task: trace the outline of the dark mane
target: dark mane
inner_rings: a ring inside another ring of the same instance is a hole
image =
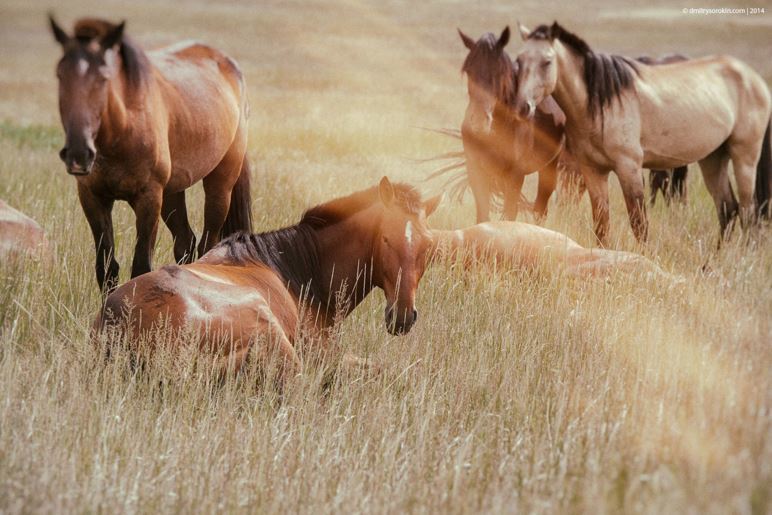
[[[122,63],[122,70],[126,78],[130,93],[137,93],[141,92],[151,73],[151,65],[145,53],[131,38],[124,34],[120,46],[119,53]],[[117,26],[105,20],[89,18],[85,18],[77,21],[75,25],[74,36],[80,44],[86,46],[96,39],[100,39]]]
[[[215,248],[225,248],[228,261],[236,264],[261,263],[272,269],[286,281],[291,291],[297,296],[310,296],[322,302],[328,301],[327,285],[319,275],[320,269],[319,244],[316,231],[339,222],[367,208],[380,201],[378,188],[374,187],[320,205],[306,211],[298,224],[274,231],[255,234],[239,232],[221,241]],[[409,213],[418,214],[422,208],[421,196],[416,189],[404,184],[393,184],[395,196],[393,202]]]
[[[634,76],[640,72],[634,60],[622,56],[597,53],[592,50],[587,43],[576,35],[566,30],[556,22],[551,25],[541,25],[531,32],[527,39],[551,41],[557,39],[584,59],[584,80],[588,94],[588,113],[593,117],[597,114],[603,115],[603,109],[615,99],[620,97],[624,91],[634,86]]]
[[[514,64],[506,52],[497,46],[497,37],[491,33],[485,33],[476,43],[474,48],[469,52],[464,61],[461,71],[480,85],[496,95],[500,101],[507,103],[513,100],[516,90],[515,78],[516,74]]]
[[[221,241],[215,248],[225,248],[228,261],[237,264],[260,263],[270,268],[285,280],[291,292],[298,297],[311,297],[321,301],[327,301],[326,285],[323,280],[317,276],[320,270],[318,241],[314,230],[310,225],[302,223],[274,231],[252,234],[245,232],[238,232]]]

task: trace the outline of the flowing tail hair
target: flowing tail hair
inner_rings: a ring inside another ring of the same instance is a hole
[[[243,231],[252,232],[251,194],[250,191],[250,167],[247,155],[245,154],[242,164],[240,174],[232,190],[230,206],[222,230],[222,237],[224,238],[236,232]]]
[[[771,135],[772,119],[766,129],[762,145],[761,154],[757,166],[755,190],[755,197],[758,214],[760,218],[772,218],[772,182],[772,162]]]

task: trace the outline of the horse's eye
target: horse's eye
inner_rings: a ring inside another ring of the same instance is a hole
[[[542,63],[542,67],[545,68],[549,67],[549,66],[552,62],[551,60],[547,60]]]

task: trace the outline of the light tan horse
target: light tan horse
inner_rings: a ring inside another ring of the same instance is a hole
[[[728,56],[705,57],[684,62],[651,66],[623,57],[596,53],[581,39],[554,22],[551,26],[543,25],[530,32],[521,25],[520,32],[525,43],[518,57],[519,79],[515,108],[521,117],[531,118],[539,102],[551,94],[567,116],[566,131],[569,148],[580,162],[592,204],[596,235],[605,244],[608,230],[608,173],[614,169],[622,187],[633,231],[639,240],[646,241],[648,227],[645,209],[642,167],[657,169],[677,168],[698,160],[707,187],[715,202],[723,235],[738,212],[738,204],[729,181],[728,164],[731,158],[739,195],[739,212],[744,222],[754,215],[754,186],[756,190],[756,205],[759,211],[768,214],[772,162],[769,157],[771,100],[769,90],[763,79],[745,63]]]
[[[236,63],[220,51],[198,43],[187,42],[147,53],[124,34],[124,25],[95,19],[80,19],[70,37],[51,17],[51,30],[64,52],[56,67],[59,84],[59,109],[66,140],[60,155],[68,173],[77,181],[79,200],[92,232],[96,248],[96,278],[101,289],[107,292],[117,285],[119,265],[115,258],[111,208],[116,200],[128,201],[136,216],[136,243],[131,272],[132,278],[150,271],[159,219],[163,219],[174,238],[174,256],[179,263],[195,259],[196,239],[188,221],[184,190],[202,180],[205,194],[204,229],[198,248],[199,256],[210,249],[221,237],[237,231],[251,229],[249,167],[246,157],[248,105],[244,80]]]
[[[382,289],[386,297],[385,322],[391,334],[406,334],[418,318],[415,302],[417,287],[427,264],[432,241],[425,219],[436,209],[440,197],[423,202],[416,190],[404,185],[392,185],[385,176],[378,186],[318,206],[306,212],[298,224],[280,230],[258,234],[239,233],[225,240],[194,264],[167,266],[127,282],[107,297],[103,311],[94,323],[97,330],[111,328],[135,346],[160,325],[167,322],[173,351],[186,341],[179,335],[191,330],[202,352],[214,355],[215,370],[239,370],[249,357],[279,356],[279,384],[300,371],[302,350],[325,348],[330,327],[349,314],[375,287]],[[152,353],[164,342],[150,338],[145,350]],[[363,363],[355,358],[348,358],[349,363]]]
[[[4,259],[13,256],[28,256],[47,257],[49,253],[48,241],[43,230],[37,222],[0,200],[0,258]]]
[[[538,226],[520,222],[501,221],[488,222],[457,230],[432,230],[435,259],[442,258],[455,259],[459,256],[463,257],[468,265],[475,263],[487,264],[492,263],[506,267],[532,269],[538,266],[553,267],[570,275],[588,278],[605,278],[617,273],[644,273],[651,277],[677,281],[676,277],[664,271],[654,262],[639,254],[605,249],[586,248],[561,233]]]

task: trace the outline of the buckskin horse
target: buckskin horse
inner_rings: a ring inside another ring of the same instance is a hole
[[[650,205],[654,207],[656,200],[657,194],[661,192],[667,206],[673,198],[677,198],[683,202],[686,200],[688,167],[684,166],[669,170],[650,170],[649,176],[650,200]],[[636,60],[647,65],[652,65],[667,64],[686,61],[689,58],[676,52],[655,58],[648,56],[638,56]]]
[[[770,182],[772,178],[772,159],[770,155],[770,92],[764,80],[744,62],[728,56],[715,56],[662,65],[649,66],[624,57],[596,53],[580,38],[555,22],[552,26],[543,25],[530,32],[521,25],[520,31],[525,43],[518,57],[519,79],[515,109],[521,118],[532,119],[540,102],[551,94],[566,114],[566,134],[569,148],[581,164],[592,205],[596,236],[605,244],[608,230],[608,172],[615,170],[622,188],[633,232],[639,241],[645,241],[648,233],[641,168],[668,169],[699,161],[706,187],[714,199],[723,238],[737,214],[744,223],[759,215],[770,216]],[[739,207],[729,180],[728,164],[731,159],[739,195]]]
[[[76,178],[80,202],[91,229],[96,247],[96,277],[101,290],[108,291],[117,285],[119,265],[115,258],[111,211],[115,200],[128,201],[136,216],[136,244],[131,272],[131,277],[150,272],[160,215],[174,237],[174,256],[179,263],[193,260],[197,241],[188,221],[184,191],[202,179],[205,193],[204,230],[197,249],[200,255],[210,249],[224,235],[251,229],[249,167],[246,157],[248,105],[243,77],[236,63],[218,50],[198,43],[181,44],[146,53],[124,33],[124,23],[117,25],[99,19],[80,19],[71,37],[50,17],[51,30],[64,52],[56,68],[59,84],[59,110],[66,137],[65,145],[59,154],[69,174]]]
[[[524,176],[539,171],[538,192],[533,211],[538,221],[546,216],[548,201],[556,186],[559,163],[563,154],[563,132],[565,117],[553,99],[548,97],[539,103],[533,120],[521,121],[514,116],[513,104],[517,87],[517,70],[504,48],[510,39],[510,30],[507,26],[498,38],[493,33],[486,33],[476,42],[458,29],[461,40],[469,51],[462,66],[462,72],[466,74],[469,99],[461,131],[469,182],[476,202],[476,218],[478,223],[489,220],[491,190],[500,190],[503,194],[503,219],[514,221],[517,217]]]
[[[172,334],[178,334],[187,327],[197,333],[201,351],[215,355],[215,369],[223,372],[240,369],[252,351],[256,357],[278,356],[281,364],[278,371],[278,383],[283,384],[301,369],[298,344],[327,345],[325,335],[333,325],[347,315],[376,287],[383,289],[386,299],[385,319],[387,328],[392,334],[406,334],[417,320],[415,301],[417,287],[427,265],[432,242],[425,218],[437,208],[439,196],[424,202],[416,191],[409,186],[391,183],[385,176],[378,186],[322,204],[307,211],[297,225],[275,231],[258,234],[238,233],[222,241],[194,264],[170,265],[131,280],[109,295],[95,325],[96,330],[117,329],[119,335],[136,344],[162,320],[169,322]],[[150,353],[160,344],[158,339],[150,339]]]

